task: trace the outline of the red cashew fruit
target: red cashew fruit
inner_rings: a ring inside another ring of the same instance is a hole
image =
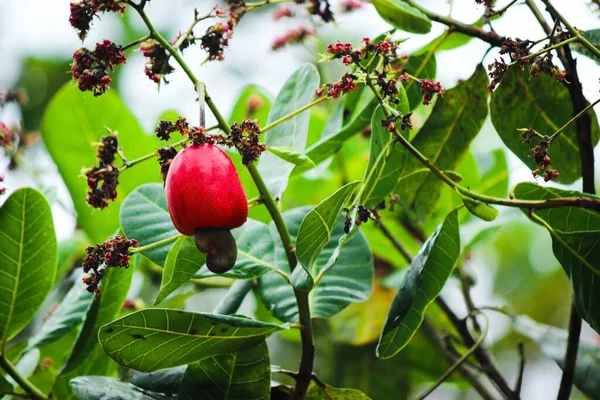
[[[173,224],[179,232],[187,236],[194,236],[196,247],[202,252],[207,254],[206,263],[210,271],[217,273],[223,273],[233,268],[237,258],[237,246],[230,230],[241,226],[246,222],[248,215],[247,199],[235,167],[227,154],[215,144],[190,145],[177,154],[170,165],[165,183],[167,205]]]

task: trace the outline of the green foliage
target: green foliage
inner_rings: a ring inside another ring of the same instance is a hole
[[[254,347],[261,343],[267,335],[287,327],[273,324],[269,324],[244,318],[214,314],[196,313],[179,310],[163,309],[146,309],[135,312],[104,325],[98,333],[99,340],[106,353],[120,364],[140,371],[147,372],[192,363],[213,356],[234,353]]]
[[[0,349],[30,322],[53,286],[57,272],[57,247],[50,207],[42,194],[32,188],[23,188],[15,191],[0,208],[0,260],[2,285],[0,285]]]
[[[589,58],[596,62],[597,65],[600,65],[600,59],[595,54],[582,44],[578,42],[570,43],[570,47],[577,52],[584,55]],[[583,35],[588,41],[596,47],[600,49],[600,29],[592,29],[584,32]]]
[[[320,385],[312,381],[306,394],[305,399],[310,400],[328,399],[333,400],[371,400],[368,396],[356,389],[343,389],[335,388],[325,384]]]
[[[271,146],[266,149],[271,153],[293,165],[302,169],[311,169],[317,165],[305,154],[293,148],[287,147],[275,147]]]
[[[308,271],[311,271],[316,260],[325,246],[331,241],[332,231],[338,222],[340,213],[342,209],[349,199],[360,182],[356,181],[348,184],[339,189],[329,197],[325,199],[316,207],[309,211],[302,221],[298,229],[296,241],[296,251],[299,263]]]
[[[344,96],[342,101],[343,107],[337,111],[342,113],[342,121],[335,112],[328,123],[321,139],[316,143],[308,148],[306,152],[307,156],[317,164],[323,161],[338,151],[347,140],[364,129],[371,122],[370,118],[378,102],[370,89],[364,88],[356,93],[350,93]]]
[[[204,263],[206,255],[198,250],[195,245],[192,237],[179,238],[169,252],[163,270],[160,290],[154,303],[155,305],[161,303],[172,293],[177,289],[189,281]]]
[[[317,69],[311,64],[305,64],[298,69],[290,76],[277,96],[269,113],[268,123],[271,123],[295,111],[299,108],[309,103],[314,95],[314,89],[318,87],[319,81],[319,75]],[[279,125],[278,125],[264,135],[264,142],[270,147],[290,147],[300,152],[304,151],[306,145],[310,112],[304,112]],[[269,153],[264,153],[261,157],[258,168],[265,181],[270,192],[274,197],[281,198],[287,186],[289,177],[294,167],[293,165]]]
[[[161,396],[156,393],[148,392],[130,384],[121,382],[113,378],[100,376],[82,376],[72,379],[70,384],[78,400],[95,400],[100,399],[123,400],[148,400],[165,399],[165,397]]]
[[[470,213],[483,220],[488,222],[492,221],[496,219],[498,215],[498,211],[493,207],[489,205],[478,200],[475,200],[469,197],[461,195],[463,203]]]
[[[250,349],[231,354],[210,357],[189,365],[185,371],[177,399],[192,400],[200,398],[209,398],[215,400],[223,400],[239,398],[258,399],[269,399],[271,390],[271,369],[268,348],[264,340]]]
[[[135,167],[135,172],[123,172],[119,177],[118,196],[116,201],[103,210],[95,210],[86,204],[87,179],[80,177],[82,167],[89,167],[97,164],[95,143],[107,134],[105,127],[121,133],[118,137],[119,145],[123,147],[129,159],[134,159],[155,151],[161,145],[158,139],[146,135],[138,122],[114,91],[110,91],[99,97],[95,97],[90,93],[83,93],[78,90],[77,85],[66,84],[52,99],[45,112],[41,130],[44,143],[57,167],[69,191],[76,210],[79,224],[93,241],[102,242],[119,227],[118,212],[119,206],[127,194],[143,183],[158,181],[160,177],[158,166],[152,163],[143,163]]]
[[[381,123],[385,118],[382,108],[378,107],[373,115],[371,126],[371,137],[369,161],[367,168],[365,172],[363,192],[361,198],[361,203],[367,208],[371,209],[386,199],[395,189],[406,165],[408,153],[401,144],[392,139],[392,135],[387,130]]]
[[[345,216],[338,216],[337,224],[331,231],[331,239],[322,251],[314,263],[310,272],[312,276],[317,277],[323,269],[336,266],[325,274],[312,291],[310,295],[310,305],[313,318],[329,318],[340,312],[351,303],[364,301],[370,296],[373,282],[373,258],[367,242],[360,231],[347,242],[340,254],[338,249],[339,241],[344,235],[344,228]],[[266,308],[279,320],[287,322],[296,322],[298,318],[298,312],[292,289],[282,277],[274,272],[270,272],[259,279],[259,295]],[[283,212],[283,217],[292,238],[295,242],[301,222],[312,208],[302,207]],[[275,248],[276,259],[281,260],[280,269],[289,272],[283,247],[279,246]],[[277,235],[274,224],[269,224],[273,237]]]
[[[133,267],[127,269],[111,268],[105,273],[100,286],[101,294],[95,298],[86,315],[84,323],[74,344],[70,356],[57,377],[53,390],[56,398],[68,400],[75,398],[69,383],[71,379],[81,376],[94,375],[108,375],[117,367],[104,353],[98,342],[98,332],[101,326],[113,320],[121,311],[128,292],[133,274]]]
[[[450,213],[434,233],[425,243],[413,261],[392,303],[377,349],[377,356],[383,358],[391,358],[406,346],[422,323],[425,311],[429,305],[440,293],[445,283],[450,276],[460,253],[460,241],[458,219],[458,213],[456,209]]]
[[[85,286],[77,279],[58,307],[44,323],[42,327],[34,336],[29,339],[27,350],[31,349],[35,347],[40,347],[54,342],[79,326],[83,321],[93,299],[93,295],[87,291]]]
[[[487,115],[487,77],[484,69],[480,64],[472,76],[467,80],[447,91],[445,95],[437,100],[431,114],[417,135],[411,142],[418,150],[441,170],[454,170],[467,153],[470,145],[480,130]],[[429,172],[423,173],[415,173],[423,168],[422,164],[412,156],[404,170],[403,178],[396,189],[403,203],[417,220],[425,220],[434,212],[439,200],[439,195],[444,185],[439,178]]]
[[[541,74],[534,79],[530,79],[530,72],[517,68],[510,68],[502,82],[492,96],[490,107],[491,118],[495,128],[505,145],[531,169],[536,169],[537,165],[531,155],[530,147],[535,145],[536,139],[532,139],[532,144],[528,145],[523,142],[518,129],[531,127],[542,134],[550,136],[574,116],[568,88],[545,74]],[[567,184],[572,183],[581,176],[581,164],[573,161],[579,159],[579,150],[576,129],[576,124],[572,124],[554,140],[550,150],[553,165],[560,173],[560,182]],[[592,118],[592,145],[596,145],[600,138],[600,132],[594,111],[590,110]]]
[[[140,186],[130,193],[123,202],[120,212],[121,227],[128,238],[136,239],[141,247],[179,234],[172,223],[167,206],[163,185],[156,183],[148,183]],[[174,246],[174,242],[170,242],[143,252],[142,254],[158,265],[164,265],[170,249]]]
[[[416,8],[401,0],[373,0],[372,2],[382,19],[383,19],[394,27],[403,30],[407,32],[424,34],[430,32],[432,24],[428,17],[422,12]]]
[[[546,221],[553,230],[553,252],[565,270],[571,282],[574,294],[576,307],[583,319],[587,321],[596,331],[600,331],[600,313],[596,299],[593,294],[600,290],[600,286],[597,279],[600,274],[600,254],[595,244],[600,240],[600,214],[592,211],[573,207],[561,207],[536,211],[536,215]],[[512,190],[516,198],[532,200],[539,200],[563,197],[583,197],[598,198],[578,192],[544,187],[528,183],[521,183]]]

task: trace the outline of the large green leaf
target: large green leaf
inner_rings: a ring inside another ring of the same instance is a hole
[[[135,312],[104,325],[99,332],[98,337],[103,348],[108,355],[122,365],[145,372],[187,364],[217,355],[229,354],[248,349],[262,343],[265,337],[271,333],[286,327],[264,323],[244,318],[216,314],[198,313],[167,309],[146,309]]]
[[[357,93],[351,93],[345,96],[342,110],[343,114],[343,125],[336,130],[334,125],[331,126],[327,125],[322,138],[316,143],[308,148],[306,152],[307,156],[317,165],[338,151],[347,140],[364,129],[370,123],[372,114],[377,104],[377,100],[371,90],[367,88],[364,88]]]
[[[12,193],[0,209],[0,349],[30,322],[52,288],[57,274],[57,245],[50,207],[42,194],[31,188],[21,188]]]
[[[183,378],[177,398],[183,400],[191,400],[202,398],[217,400],[240,399],[270,399],[270,388],[271,374],[269,353],[265,340],[257,345],[244,351],[226,355],[213,356],[189,365]]]
[[[373,258],[368,244],[363,234],[359,230],[345,245],[335,264],[335,268],[328,271],[310,293],[310,301],[312,316],[316,318],[328,318],[339,313],[351,303],[365,301],[371,294],[373,282]],[[266,307],[277,319],[288,322],[296,322],[298,318],[297,306],[292,287],[278,273],[270,272],[259,278],[259,296]],[[335,259],[340,239],[345,235],[344,230],[345,216],[338,216],[337,225],[332,229],[330,240],[312,266],[311,274],[316,277],[324,269],[328,269],[334,266],[331,262],[333,257]],[[283,212],[283,217],[294,242],[300,225],[312,207],[302,207]],[[281,246],[277,246],[275,250],[276,258],[281,269],[289,273],[285,252]],[[278,236],[275,226],[271,222],[270,227],[273,238]]]
[[[36,347],[40,347],[53,342],[59,339],[82,323],[93,299],[93,295],[87,291],[85,286],[77,279],[58,307],[44,323],[41,329],[32,337],[28,340],[28,350]]]
[[[491,152],[494,160],[492,165],[483,175],[478,181],[469,186],[471,190],[479,193],[483,193],[491,196],[504,198],[507,194],[508,188],[508,179],[509,175],[508,166],[504,150],[500,149],[496,149]]]
[[[314,95],[314,90],[319,86],[319,75],[315,66],[311,64],[305,64],[299,68],[290,76],[277,96],[269,113],[268,123],[271,123],[295,111],[301,107],[309,103]],[[276,126],[265,134],[264,141],[268,146],[293,148],[301,152],[305,151],[310,116],[310,112],[304,112]],[[261,157],[258,168],[271,194],[276,197],[281,199],[287,186],[289,177],[295,166],[270,153],[264,153]]]
[[[424,34],[430,32],[432,23],[430,19],[422,12],[418,9],[401,0],[372,0],[372,3],[381,17],[383,19],[395,28],[403,30],[407,32]]]
[[[407,72],[421,79],[425,79],[434,80],[436,76],[437,65],[435,53],[430,51],[420,54],[411,54],[405,66]],[[422,103],[423,96],[419,84],[412,80],[406,83],[405,88],[411,111]]]
[[[565,352],[567,345],[568,331],[539,323],[526,316],[519,316],[514,321],[514,326],[516,331],[538,343],[543,353],[555,361],[561,369],[563,368]],[[592,399],[600,398],[600,349],[597,343],[586,338],[582,337],[579,344],[578,353],[575,366],[575,372],[573,381],[576,387]]]
[[[403,146],[399,143],[392,139],[391,135],[381,123],[385,118],[382,108],[378,107],[373,115],[371,126],[371,138],[369,162],[365,174],[364,183],[364,187],[361,199],[363,205],[369,209],[374,207],[383,201],[392,193],[396,186],[406,164],[408,154]]]
[[[73,83],[67,83],[52,99],[45,113],[41,129],[43,140],[59,171],[71,195],[78,217],[78,223],[94,241],[102,242],[118,228],[119,224],[118,214],[119,206],[126,195],[142,183],[161,180],[157,165],[151,161],[137,165],[133,170],[124,172],[119,176],[118,197],[114,204],[103,210],[96,210],[88,206],[86,202],[87,183],[85,179],[79,177],[82,167],[88,167],[97,164],[96,149],[92,144],[106,134],[105,126],[119,132],[118,140],[128,159],[135,159],[156,150],[160,145],[158,139],[146,135],[138,122],[113,89],[99,97],[94,97],[92,93],[82,93]]]
[[[113,320],[121,311],[128,292],[133,274],[133,266],[127,269],[109,268],[103,276],[100,288],[102,293],[95,298],[86,315],[85,320],[71,353],[65,364],[57,377],[53,391],[56,399],[67,400],[76,398],[69,385],[69,381],[75,377],[89,375],[107,375],[114,370],[115,365],[104,353],[98,342],[98,332],[101,326]]]
[[[271,102],[269,98],[265,93],[263,89],[255,85],[247,85],[242,91],[236,103],[233,108],[229,121],[230,125],[236,122],[240,123],[244,120],[251,119],[258,119],[261,126],[265,125],[268,117],[268,113],[271,106]]]
[[[249,219],[242,227],[232,230],[238,249],[238,257],[233,269],[217,276],[222,276],[237,279],[252,279],[263,275],[268,272],[278,268],[280,263],[275,258],[275,249],[276,243],[271,235],[268,225],[261,222]],[[218,275],[213,273],[202,263],[199,264],[203,267],[197,273],[195,277],[200,278],[214,277]],[[200,256],[190,254],[186,261],[198,264]]]
[[[572,284],[576,307],[583,319],[587,321],[595,330],[600,332],[600,304],[596,295],[600,290],[600,248],[595,247],[600,241],[600,214],[590,210],[572,207],[560,207],[535,211],[537,215],[546,221],[555,231],[556,236],[552,237],[554,254],[565,270]],[[516,198],[531,200],[539,200],[562,197],[597,197],[577,192],[544,187],[528,183],[523,183],[516,186],[513,191]]]
[[[77,399],[82,400],[96,400],[100,399],[115,400],[158,400],[163,399],[167,400],[169,398],[161,394],[150,392],[139,388],[131,384],[118,381],[114,378],[99,376],[80,376],[71,380],[70,384],[74,392]]]
[[[407,345],[422,323],[425,311],[429,305],[440,293],[445,283],[452,273],[455,264],[460,254],[460,241],[458,219],[458,211],[454,210],[446,218],[432,235],[425,243],[413,260],[405,277],[391,305],[387,318],[377,349],[377,355],[381,358],[389,358],[395,355]]]
[[[178,234],[171,220],[167,206],[164,188],[161,184],[155,183],[150,183],[139,186],[131,193],[127,197],[123,202],[120,213],[121,226],[126,236],[131,239],[135,239],[139,242],[140,246],[145,246]],[[170,242],[160,246],[141,253],[154,262],[159,265],[164,265],[167,255],[175,242]]]
[[[563,84],[544,74],[531,79],[528,71],[517,68],[510,68],[499,87],[493,94],[490,107],[491,119],[498,134],[507,147],[529,167],[533,170],[537,167],[530,150],[533,145],[523,143],[518,129],[531,127],[545,135],[551,135],[574,116],[569,91]],[[565,184],[572,183],[581,176],[581,166],[579,160],[579,149],[577,140],[576,125],[572,124],[553,142],[550,152],[552,164],[560,173],[560,181]],[[592,118],[592,144],[596,145],[600,137],[597,119],[594,112],[590,110]]]
[[[564,232],[569,232],[595,230],[600,230],[600,213],[585,209],[573,207],[555,207],[557,208],[539,209],[534,212],[555,229]],[[576,191],[558,189],[553,187],[547,187],[532,183],[520,183],[513,188],[512,193],[516,199],[533,200],[544,200],[553,198],[568,197],[585,197],[599,199],[599,197]],[[525,209],[524,212],[529,212]]]
[[[178,392],[187,366],[178,366],[180,367],[169,368],[147,373],[131,370],[131,377],[129,380],[130,383],[138,387],[149,391],[163,393],[169,395],[176,395]]]
[[[195,245],[193,237],[185,237],[177,240],[169,252],[163,269],[161,285],[160,289],[155,301],[155,305],[163,302],[169,295],[189,281],[205,262],[206,255],[198,250]]]
[[[433,163],[443,170],[454,170],[467,153],[471,143],[480,130],[487,115],[487,76],[483,67],[479,65],[472,76],[452,89],[448,90],[444,96],[437,100],[431,115],[412,142],[418,150]],[[416,173],[425,166],[413,157],[409,157],[409,161],[404,170],[403,180],[397,186],[396,191],[400,196],[402,203],[407,206],[417,220],[426,220],[436,209],[444,183],[436,176],[431,173]]]
[[[296,241],[296,252],[299,262],[306,270],[310,272],[316,260],[325,246],[331,241],[332,231],[337,224],[342,207],[346,204],[360,182],[356,181],[347,184],[325,199],[308,213],[302,221],[298,230]]]

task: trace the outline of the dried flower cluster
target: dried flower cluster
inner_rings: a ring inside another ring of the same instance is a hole
[[[531,171],[534,177],[542,176],[545,182],[559,178],[559,172],[551,166],[552,161],[549,154],[551,143],[547,137],[544,137],[531,128],[521,131],[521,137],[523,142],[529,144],[533,138],[538,138],[539,141],[535,147],[531,148],[531,155],[538,166],[539,167]]]
[[[3,148],[7,148],[12,147],[14,140],[14,136],[10,129],[7,125],[2,122],[0,122],[0,147]]]
[[[257,160],[266,149],[266,145],[259,142],[261,131],[259,125],[258,120],[244,120],[240,125],[236,121],[231,127],[231,132],[222,144],[226,145],[230,147],[234,147],[238,150],[242,157],[242,163],[246,166]]]
[[[238,1],[234,2],[230,2],[229,13],[229,18],[226,23],[219,22],[214,25],[209,27],[203,36],[200,38],[201,46],[208,54],[210,60],[215,60],[222,61],[224,58],[224,51],[228,44],[233,34],[233,30],[247,10],[243,1]],[[220,11],[219,15],[225,14],[225,11]]]
[[[100,294],[99,285],[101,280],[107,268],[112,267],[121,267],[128,268],[130,259],[130,248],[138,247],[138,241],[132,240],[117,235],[104,243],[93,246],[88,246],[87,250],[87,255],[83,263],[83,272],[87,274],[83,279],[83,283],[87,286],[87,291]]]
[[[94,96],[99,96],[107,90],[112,80],[108,74],[109,70],[113,70],[115,66],[126,63],[126,57],[122,50],[122,47],[108,40],[105,40],[96,44],[95,50],[92,51],[86,48],[81,48],[74,52],[71,67],[72,77],[78,80],[78,86],[81,91],[89,91],[93,92]]]
[[[356,80],[357,82],[358,78],[355,74],[345,73],[340,80],[333,83],[323,85],[322,87],[315,90],[315,94],[317,97],[321,97],[325,95],[331,97],[335,99],[341,96],[350,92],[357,91]]]
[[[86,199],[88,204],[93,207],[102,209],[108,206],[109,202],[116,200],[119,174],[119,170],[114,164],[115,156],[118,152],[118,141],[115,135],[111,134],[101,138],[101,142],[98,144],[97,157],[100,164],[83,170],[82,174],[86,177],[88,186],[87,198]]]
[[[353,11],[359,9],[364,5],[363,0],[342,0],[341,4],[343,13],[344,12],[348,12]]]
[[[170,56],[164,47],[160,45],[160,43],[152,39],[141,44],[140,49],[143,56],[147,58],[147,61],[145,65],[144,72],[149,79],[156,83],[160,83],[162,79],[166,83],[168,83],[164,76],[173,72],[174,68],[169,63]]]
[[[285,5],[279,7],[274,11],[273,16],[273,20],[278,21],[284,18],[290,18],[294,16],[294,14],[291,8]]]
[[[162,147],[157,150],[158,160],[160,167],[161,178],[165,181],[167,176],[168,171],[171,163],[175,157],[178,153],[176,149],[171,146],[166,147]]]
[[[6,104],[12,102],[22,105],[26,104],[28,101],[28,97],[26,91],[21,89],[13,89],[6,91],[0,90],[0,109]]]
[[[434,95],[441,96],[443,95],[445,91],[439,82],[435,82],[430,80],[423,79],[420,83],[421,88],[423,95],[423,105],[429,105]]]
[[[81,40],[84,40],[88,33],[93,19],[95,17],[100,13],[107,12],[114,12],[122,14],[126,11],[126,6],[124,2],[117,0],[80,0],[82,1],[70,2],[70,11],[69,22],[71,26],[77,30],[78,35]]]
[[[385,201],[380,203],[371,209],[369,209],[359,204],[357,207],[355,222],[355,224],[358,228],[361,224],[368,222],[370,220],[374,220],[376,221],[380,219],[380,216],[378,210],[385,208]],[[347,210],[346,214],[346,218],[344,226],[344,231],[347,235],[349,233],[352,226],[352,222],[350,210]]]
[[[393,133],[398,129],[397,121],[400,120],[400,129],[403,131],[407,129],[412,129],[413,127],[411,119],[412,113],[408,113],[403,115],[399,118],[399,116],[393,115],[388,116],[387,118],[381,121],[382,126],[385,127],[388,132]]]
[[[325,22],[334,22],[334,17],[329,0],[296,0],[296,3],[301,4],[306,4],[308,12],[312,15],[318,16]]]
[[[304,42],[307,38],[316,35],[316,30],[312,27],[301,26],[294,29],[289,30],[287,33],[280,37],[276,38],[272,45],[272,50],[278,50],[286,46],[290,45]]]
[[[4,195],[6,191],[6,188],[2,187],[0,187],[0,195]],[[4,176],[2,175],[0,175],[0,183],[4,182]]]

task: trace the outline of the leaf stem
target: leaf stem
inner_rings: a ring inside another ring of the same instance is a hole
[[[600,98],[595,101],[587,106],[585,108],[572,118],[560,128],[548,139],[548,143],[550,144],[565,130],[572,124],[575,122],[584,115],[592,108],[597,104],[600,103]]]
[[[546,47],[539,51],[528,55],[518,59],[509,65],[511,66],[515,65],[524,60],[527,60],[532,59],[538,56],[546,53],[552,50],[557,49],[563,46],[573,42],[578,41],[578,39],[574,37],[573,37],[563,41],[550,46]]]
[[[575,28],[556,10],[549,0],[542,0],[546,7],[552,14],[556,16],[559,21],[565,26],[570,33],[578,39],[580,43],[591,51],[596,57],[600,58],[600,49],[599,49],[591,43]]]
[[[529,200],[507,199],[498,198],[478,193],[470,190],[462,186],[453,180],[428,159],[403,136],[400,133],[396,127],[394,133],[396,140],[402,144],[409,152],[435,175],[445,183],[462,194],[473,199],[481,201],[485,203],[506,206],[524,208],[542,209],[558,207],[578,207],[598,211],[600,211],[600,199],[585,197],[573,197],[557,198],[542,200]],[[374,93],[380,104],[383,104],[383,99],[372,82],[371,78],[367,74],[366,83]],[[386,116],[390,115],[388,110],[382,106],[383,111]]]
[[[161,240],[150,244],[145,246],[141,246],[141,247],[130,250],[130,254],[142,253],[142,252],[150,250],[159,247],[163,245],[174,241],[185,236],[182,234],[178,234]]]
[[[124,51],[129,49],[151,38],[151,36],[149,33],[148,35],[133,41],[123,46],[121,50]]]
[[[46,400],[49,398],[44,394],[34,385],[25,378],[19,372],[12,363],[8,360],[4,354],[0,354],[0,367],[6,371],[8,375],[10,375],[18,385],[31,395],[31,398],[35,400]]]
[[[424,392],[416,398],[417,400],[421,400],[425,398],[430,394],[446,380],[458,368],[482,345],[487,335],[489,328],[489,323],[486,317],[485,319],[484,317],[485,323],[483,331],[474,344],[470,347],[468,351],[463,354],[439,379]],[[480,314],[485,317],[485,314]]]
[[[298,109],[287,115],[286,115],[262,128],[261,131],[263,133],[281,124],[316,105],[321,103],[331,98],[327,96],[323,96],[313,101]]]

